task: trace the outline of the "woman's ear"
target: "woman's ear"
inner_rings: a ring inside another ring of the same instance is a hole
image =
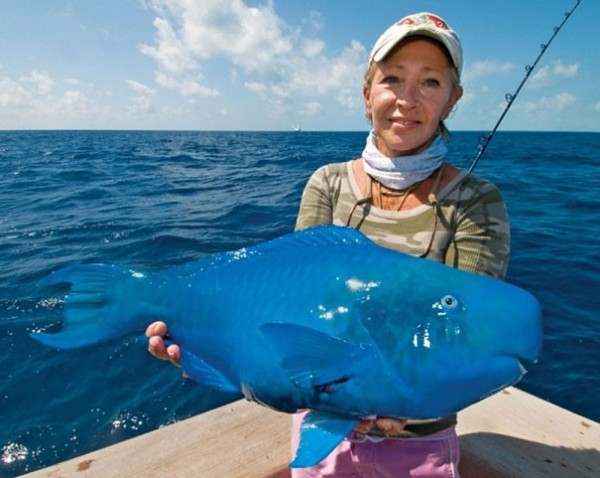
[[[364,85],[363,86],[363,96],[365,107],[365,115],[371,122],[372,118],[371,104],[370,97],[370,86],[366,84]]]
[[[463,95],[464,89],[463,91],[463,87],[459,85],[455,89],[451,95],[448,102],[447,107],[442,118],[442,119],[446,119],[457,103]]]

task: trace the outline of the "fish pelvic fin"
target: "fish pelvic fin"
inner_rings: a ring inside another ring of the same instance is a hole
[[[70,290],[65,299],[63,329],[57,333],[32,332],[31,337],[46,346],[61,349],[72,349],[90,345],[126,335],[135,331],[143,329],[144,325],[150,322],[155,314],[138,299],[139,282],[145,275],[120,266],[101,264],[86,264],[66,267],[55,272],[40,282],[40,287],[63,283],[71,284]],[[136,289],[135,299],[132,293]]]
[[[292,468],[301,468],[314,466],[319,463],[329,455],[351,432],[355,427],[359,420],[357,419],[324,413],[312,411],[305,416],[300,428],[300,441],[295,457],[289,466]]]
[[[181,348],[181,363],[183,368],[191,379],[208,386],[219,391],[229,393],[241,393],[240,386],[235,384],[234,380],[228,377],[226,373],[209,363],[201,357],[189,351],[185,348]]]

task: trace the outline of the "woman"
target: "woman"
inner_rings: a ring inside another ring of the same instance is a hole
[[[427,13],[417,13],[406,17],[390,27],[377,41],[371,53],[363,88],[366,113],[373,126],[361,157],[352,161],[324,166],[312,175],[303,194],[295,229],[330,223],[356,227],[380,245],[447,264],[468,271],[503,278],[507,267],[509,251],[509,226],[504,203],[498,190],[491,183],[463,173],[445,162],[447,131],[443,122],[461,97],[462,48],[458,36],[440,17]],[[458,442],[454,427],[457,417],[446,417],[440,420],[412,422],[385,418],[361,421],[350,436],[320,464],[312,468],[292,470],[292,477],[401,477],[405,476],[446,477],[458,476]],[[166,349],[161,337],[166,333],[166,324],[154,323],[148,329],[150,351],[156,356],[178,362],[179,350],[175,345]],[[292,444],[296,447],[302,414],[294,416]]]

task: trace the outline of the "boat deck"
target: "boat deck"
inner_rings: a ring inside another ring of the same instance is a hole
[[[288,478],[290,416],[244,401],[239,401],[126,441],[23,476],[30,478],[57,478],[166,477],[173,478],[204,477]],[[462,453],[460,469],[461,478],[594,478],[600,476],[600,424],[560,408],[515,388],[509,388],[459,413],[459,431]]]

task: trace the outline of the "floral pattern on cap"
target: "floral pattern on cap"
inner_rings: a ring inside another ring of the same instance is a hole
[[[410,25],[408,26],[416,25],[431,24],[435,25],[435,27],[446,30],[450,30],[449,29],[448,25],[440,18],[432,14],[426,13],[422,13],[424,14],[410,16],[403,19],[398,22],[398,25]]]

